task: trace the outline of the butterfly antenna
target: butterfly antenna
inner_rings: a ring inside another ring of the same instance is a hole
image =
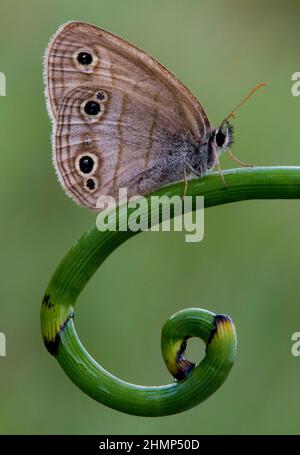
[[[222,122],[221,124],[221,128],[222,128],[225,122],[231,118],[236,118],[235,113],[251,96],[259,89],[267,85],[266,83],[260,83],[253,88],[247,96],[243,98],[241,102],[229,113]]]

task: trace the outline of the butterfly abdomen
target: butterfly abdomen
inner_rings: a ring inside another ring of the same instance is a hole
[[[155,151],[155,158],[152,162],[150,158],[148,167],[141,173],[129,182],[124,182],[125,186],[129,183],[129,193],[133,193],[136,195],[145,195],[154,191],[164,186],[184,179],[185,172],[189,176],[204,176],[209,168],[209,141],[204,141],[198,140],[190,134],[183,134],[173,134],[167,136],[168,140],[161,149]]]

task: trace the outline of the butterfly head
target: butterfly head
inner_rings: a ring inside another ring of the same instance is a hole
[[[229,148],[233,142],[233,126],[227,121],[226,121],[222,123],[220,127],[216,128],[212,133],[212,140],[216,149],[219,150],[225,148]]]

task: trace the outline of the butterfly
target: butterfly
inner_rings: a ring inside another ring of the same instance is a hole
[[[229,149],[233,139],[233,127],[228,121],[234,111],[216,128],[211,127],[203,107],[186,87],[156,60],[124,40],[95,26],[82,22],[70,22],[61,26],[48,45],[45,56],[45,90],[49,114],[53,123],[53,161],[60,182],[66,193],[82,206],[96,209],[98,199],[103,195],[117,198],[119,188],[126,188],[128,196],[145,195],[163,186],[182,179],[186,182],[193,175],[202,177],[216,165],[222,175],[218,156],[222,149],[227,150],[231,157],[240,164],[248,166],[233,156]]]

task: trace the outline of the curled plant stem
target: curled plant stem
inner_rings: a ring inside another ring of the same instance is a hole
[[[92,358],[83,347],[76,333],[74,322],[74,307],[78,296],[89,280],[107,257],[120,245],[138,232],[128,231],[112,231],[100,232],[94,225],[78,241],[67,254],[54,272],[43,299],[41,314],[42,335],[47,349],[58,361],[72,381],[93,398],[110,407],[126,413],[144,416],[159,416],[177,413],[188,409],[200,403],[217,390],[227,377],[234,361],[236,350],[236,335],[233,323],[229,317],[194,308],[183,310],[172,316],[165,324],[162,331],[162,353],[167,367],[176,380],[172,384],[156,387],[146,387],[127,383],[109,373]],[[217,173],[212,173],[204,178],[190,181],[187,192],[191,196],[204,196],[205,207],[252,199],[300,199],[300,167],[260,167],[262,168],[237,169],[224,172],[228,187],[224,187]],[[206,353],[204,359],[196,366],[183,357],[187,339],[195,336],[201,338],[206,344]],[[180,182],[157,191],[154,195],[181,196],[184,183]],[[120,208],[119,212],[120,220],[126,221],[127,213]],[[149,217],[152,213],[146,212]]]

